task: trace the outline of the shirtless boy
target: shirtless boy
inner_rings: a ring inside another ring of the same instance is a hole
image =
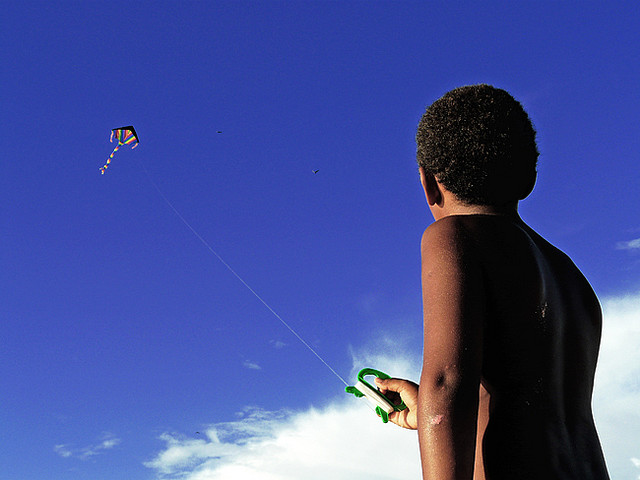
[[[397,392],[410,408],[389,418],[400,426],[418,430],[424,480],[601,480],[609,478],[592,415],[591,399],[601,331],[601,312],[598,300],[586,279],[569,258],[526,225],[518,215],[518,202],[530,193],[535,183],[538,154],[533,126],[521,105],[506,92],[485,84],[451,90],[427,109],[417,130],[417,154],[423,188],[435,222],[425,230],[422,240],[422,273],[424,316],[424,355],[420,385],[401,379],[375,380],[383,393]]]

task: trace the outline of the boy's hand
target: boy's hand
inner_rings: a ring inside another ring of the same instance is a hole
[[[395,411],[389,414],[389,420],[399,426],[408,429],[417,429],[418,384],[408,380],[392,378],[393,379],[385,379],[375,378],[375,383],[381,392],[394,403],[398,404],[403,400],[407,408],[401,411]]]

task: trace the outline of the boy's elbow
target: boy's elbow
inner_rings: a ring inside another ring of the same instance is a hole
[[[440,407],[457,403],[466,398],[471,400],[477,398],[477,394],[479,386],[479,377],[469,372],[465,372],[454,365],[434,370],[424,369],[421,377],[420,388],[419,392],[422,398],[429,403],[438,403]]]
[[[449,391],[454,391],[458,389],[460,385],[462,377],[461,373],[462,373],[457,365],[449,365],[436,369],[430,368],[423,368],[421,379],[421,388],[423,385],[428,389],[437,392],[445,393]]]

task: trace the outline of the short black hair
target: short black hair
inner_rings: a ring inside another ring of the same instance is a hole
[[[419,124],[416,137],[418,164],[431,174],[462,202],[474,205],[500,205],[520,200],[529,195],[535,183],[537,161],[539,154],[536,144],[536,132],[528,115],[520,103],[504,90],[485,84],[460,87],[450,91],[428,107]]]

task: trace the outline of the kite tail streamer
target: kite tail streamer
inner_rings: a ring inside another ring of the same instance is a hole
[[[114,149],[104,165],[100,168],[101,174],[104,174],[105,171],[108,167],[116,151],[119,149],[120,145],[119,143]]]

